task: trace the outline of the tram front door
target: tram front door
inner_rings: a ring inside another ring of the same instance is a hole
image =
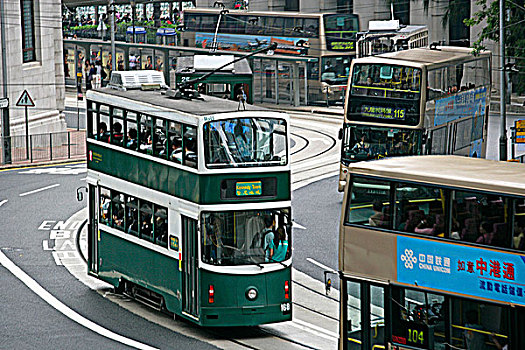
[[[182,238],[183,282],[183,303],[182,308],[183,312],[194,318],[199,318],[199,303],[198,268],[198,242],[197,221],[188,217],[182,216],[182,222],[183,234]]]

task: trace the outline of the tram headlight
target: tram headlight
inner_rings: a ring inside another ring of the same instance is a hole
[[[253,301],[258,297],[258,293],[256,289],[254,288],[249,288],[246,292],[246,296],[248,300]]]

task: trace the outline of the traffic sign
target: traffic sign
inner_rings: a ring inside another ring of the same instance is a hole
[[[7,108],[9,107],[9,99],[7,98],[0,98],[0,109]]]
[[[16,106],[22,107],[35,107],[35,105],[27,90],[24,90],[24,91],[18,100],[18,101],[16,104]]]

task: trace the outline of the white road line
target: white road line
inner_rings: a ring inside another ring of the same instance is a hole
[[[31,191],[24,193],[20,194],[19,196],[21,197],[32,194],[39,192],[56,187],[60,186],[60,184],[55,184],[53,185],[47,186],[42,188]]]
[[[9,201],[7,199],[5,200],[0,201],[0,207]]]
[[[328,271],[335,273],[338,273],[335,270],[322,264],[323,263],[318,262],[315,260],[311,258],[307,258],[306,260],[315,265],[316,265],[322,269]]]
[[[307,322],[294,318],[292,322],[292,325],[300,329],[306,330],[310,332],[315,333],[316,335],[326,339],[331,340],[338,339],[339,335],[335,333]]]
[[[46,290],[16,265],[4,254],[0,250],[0,264],[2,265],[34,292],[36,294],[51,306],[75,322],[105,337],[121,343],[138,349],[152,350],[156,350],[158,349],[125,337],[106,329],[77,313],[61,302]]]

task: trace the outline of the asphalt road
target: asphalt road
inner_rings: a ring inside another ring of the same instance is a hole
[[[112,340],[116,335],[103,336],[65,316],[46,301],[50,299],[44,295],[35,293],[21,281],[28,276],[73,311],[109,331],[159,349],[178,348],[213,349],[216,348],[204,342],[178,334],[148,321],[121,308],[79,282],[63,266],[57,266],[51,252],[44,249],[43,242],[49,239],[49,230],[38,230],[43,221],[55,221],[65,220],[84,207],[86,202],[76,202],[76,189],[84,184],[85,171],[75,175],[56,174],[47,174],[45,169],[56,169],[51,167],[32,170],[12,170],[0,172],[0,241],[0,298],[1,302],[0,323],[0,349],[123,349],[132,348]],[[22,272],[8,270],[7,258],[20,268]],[[33,194],[32,191],[59,184]],[[32,173],[36,171],[45,172],[40,174]]]

